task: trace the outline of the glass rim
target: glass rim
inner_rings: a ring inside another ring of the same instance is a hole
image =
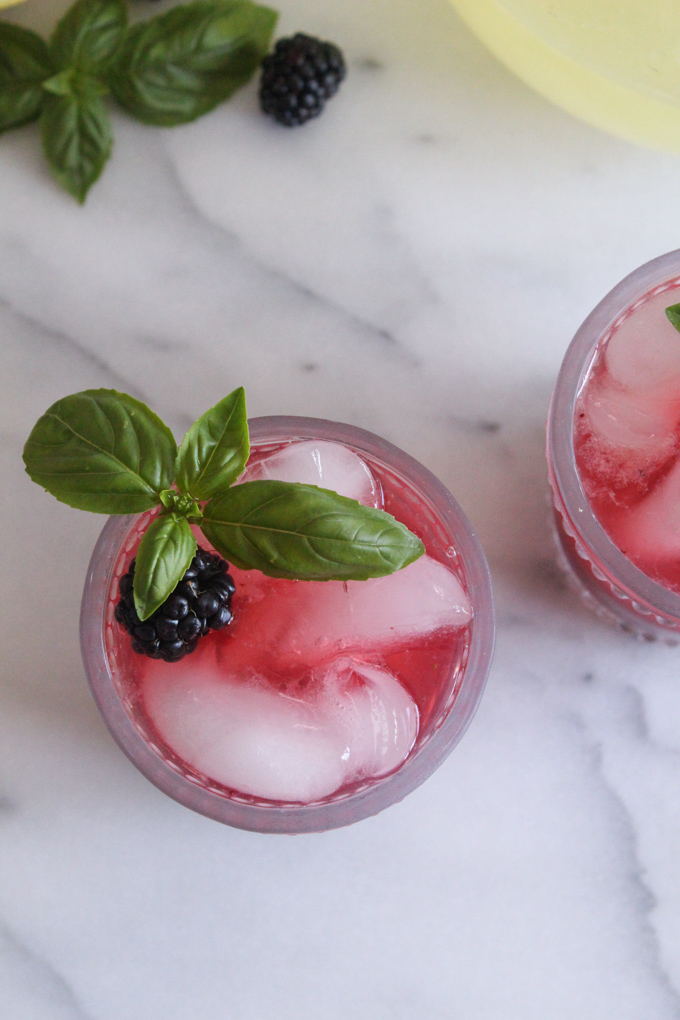
[[[650,577],[628,559],[609,537],[593,513],[582,486],[576,466],[573,426],[576,402],[590,370],[597,346],[622,313],[652,289],[680,276],[680,250],[674,250],[644,264],[621,280],[598,304],[579,327],[565,354],[552,395],[547,428],[547,454],[551,481],[556,495],[574,530],[597,560],[597,564],[609,583],[624,590],[629,597],[647,607],[648,611],[667,617],[671,621],[680,620],[680,594],[672,591]]]
[[[150,746],[149,739],[141,734],[123,704],[107,664],[104,624],[112,573],[120,555],[120,548],[136,517],[109,517],[92,553],[83,593],[80,627],[83,662],[92,693],[111,734],[132,763],[163,792],[191,809],[231,826],[260,832],[287,833],[315,832],[343,826],[383,810],[417,788],[440,765],[463,736],[479,704],[489,672],[495,640],[495,621],[490,572],[480,541],[455,498],[430,471],[399,448],[363,429],[323,419],[288,416],[267,416],[248,420],[252,445],[295,439],[316,439],[342,443],[395,471],[431,505],[459,554],[465,584],[474,608],[468,656],[459,690],[437,728],[398,769],[383,778],[377,778],[358,791],[306,805],[264,805],[248,803],[211,790],[182,774]]]

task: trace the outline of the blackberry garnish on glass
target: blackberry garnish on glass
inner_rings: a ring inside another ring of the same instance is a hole
[[[389,514],[316,486],[262,479],[233,486],[246,467],[250,448],[244,389],[238,388],[198,419],[188,431],[178,449],[170,429],[141,401],[113,390],[88,390],[60,399],[38,420],[24,448],[24,461],[29,477],[61,501],[80,509],[111,515],[143,513],[158,508],[141,538],[135,559],[121,580],[116,619],[131,635],[135,652],[175,662],[194,650],[200,637],[231,623],[231,600],[235,587],[222,554],[244,571],[255,568],[272,577],[311,580],[359,580],[388,575],[420,557],[425,550],[420,540]],[[218,555],[198,548],[192,525],[198,526]]]
[[[132,636],[132,647],[135,652],[170,662],[178,661],[197,647],[199,639],[211,630],[221,630],[232,621],[231,601],[235,588],[233,578],[227,573],[228,565],[222,558],[199,547],[195,556],[177,586],[161,606],[145,622],[140,619],[135,608],[133,591],[136,560],[132,561],[129,569],[119,580],[120,599],[115,608],[115,618]]]

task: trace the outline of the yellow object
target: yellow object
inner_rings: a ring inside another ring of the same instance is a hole
[[[450,0],[464,21],[501,61],[527,83],[565,109],[592,124],[638,142],[680,152],[680,0]]]
[[[0,8],[9,7],[22,2],[22,0],[0,0]]]

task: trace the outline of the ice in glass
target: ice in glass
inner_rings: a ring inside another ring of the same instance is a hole
[[[137,655],[115,617],[119,579],[128,568],[149,516],[109,520],[95,554],[83,604],[83,655],[96,698],[113,733],[126,752],[157,785],[186,804],[223,821],[262,831],[306,831],[346,824],[394,802],[427,777],[462,735],[481,695],[493,644],[493,616],[487,567],[476,539],[454,500],[431,475],[404,454],[368,433],[332,423],[282,418],[251,422],[251,456],[242,480],[273,479],[319,485],[390,513],[423,539],[427,554],[394,574],[365,581],[305,581],[271,578],[253,570],[228,569],[235,583],[233,624],[201,640],[195,652],[174,663]],[[200,547],[207,548],[204,536],[197,532]]]
[[[680,303],[680,258],[675,252],[638,269],[608,295],[579,330],[567,354],[553,398],[549,424],[548,455],[562,556],[589,602],[618,623],[648,637],[669,636],[680,630],[680,334],[667,318],[666,309]]]

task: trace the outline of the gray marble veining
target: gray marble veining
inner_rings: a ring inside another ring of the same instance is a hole
[[[554,568],[546,507],[543,427],[553,380],[572,332],[604,292],[636,265],[678,245],[678,157],[639,149],[583,126],[526,90],[477,44],[444,1],[291,0],[282,11],[281,34],[301,29],[339,41],[352,65],[347,82],[324,116],[297,133],[276,128],[257,113],[254,84],[209,116],[185,128],[160,132],[114,115],[114,157],[82,209],[57,189],[42,165],[33,127],[0,138],[0,400],[2,543],[0,638],[0,1016],[18,1020],[294,1020],[426,1020],[676,1020],[680,1015],[680,683],[680,649],[636,643],[591,619]],[[471,518],[490,556],[498,598],[499,642],[488,691],[468,735],[445,765],[405,802],[351,829],[291,840],[224,829],[168,801],[136,773],[111,742],[90,701],[79,660],[76,624],[82,579],[101,521],[61,506],[34,488],[23,473],[19,452],[33,421],[60,395],[90,386],[115,386],[144,397],[180,434],[199,413],[240,382],[246,386],[251,414],[295,413],[348,421],[380,433],[424,462],[450,487]],[[65,2],[30,0],[6,15],[17,22],[48,28]],[[38,634],[25,605],[45,600]]]

